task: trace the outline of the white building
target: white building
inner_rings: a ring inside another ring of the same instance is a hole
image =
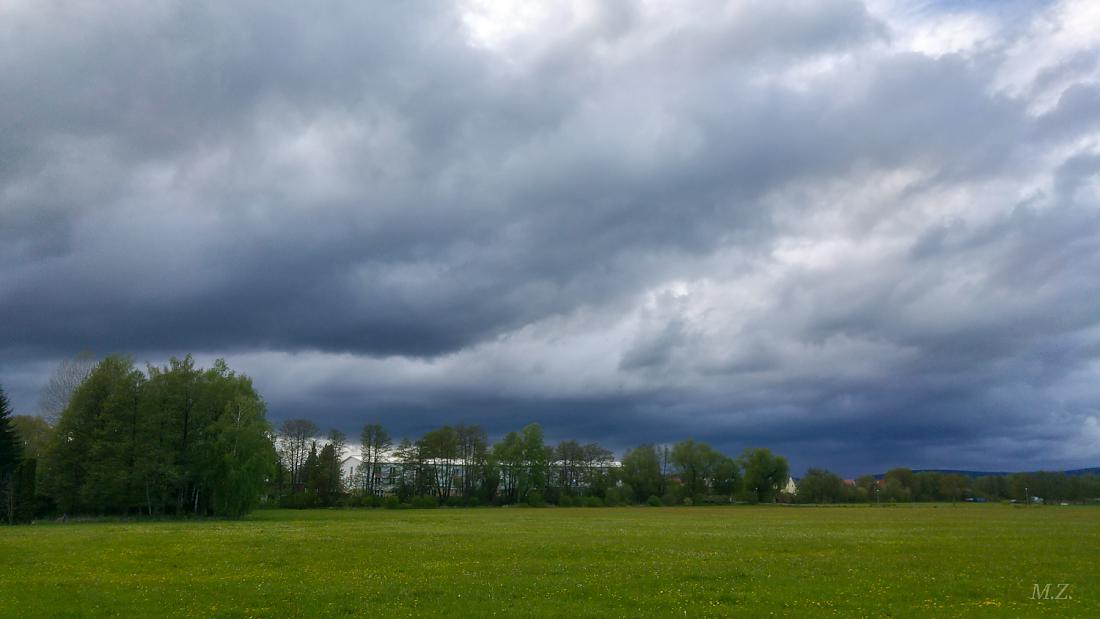
[[[781,490],[781,491],[792,495],[797,493],[797,486],[796,482],[793,477],[789,477],[786,483]]]

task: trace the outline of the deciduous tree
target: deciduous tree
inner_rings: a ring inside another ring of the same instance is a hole
[[[383,461],[392,447],[392,441],[387,431],[379,424],[366,424],[363,429],[361,435],[361,459],[359,475],[362,491],[366,494],[376,496],[381,495],[382,467]]]
[[[773,454],[770,450],[763,448],[747,449],[742,455],[740,463],[745,472],[744,479],[744,485],[746,492],[751,492],[755,499],[760,502],[773,501],[779,492],[786,484],[789,477],[789,468],[786,458]]]
[[[271,436],[262,401],[248,377],[236,374],[219,358],[209,370],[196,369],[192,358],[171,359],[167,367],[147,367],[148,375],[134,368],[128,357],[112,356],[101,361],[75,392],[61,417],[46,457],[46,488],[63,512],[93,513],[166,512],[238,516],[252,507],[271,472]]]
[[[622,479],[633,489],[633,496],[627,498],[633,501],[643,502],[650,496],[662,494],[662,480],[659,455],[655,446],[651,444],[644,444],[625,453],[622,460]]]
[[[68,405],[74,392],[84,381],[95,367],[97,362],[90,351],[83,351],[74,358],[61,360],[42,389],[39,399],[39,410],[41,415],[55,425]]]
[[[280,427],[278,434],[280,456],[290,475],[291,492],[297,492],[302,489],[307,477],[306,463],[309,453],[311,441],[321,432],[315,423],[307,419],[298,418],[285,421]]]
[[[843,480],[837,475],[823,468],[810,468],[804,477],[800,480],[797,491],[797,497],[800,502],[831,503],[840,501],[843,491]]]

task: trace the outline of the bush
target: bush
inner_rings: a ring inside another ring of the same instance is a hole
[[[660,498],[654,495],[650,495],[647,500],[647,504],[652,507],[659,507],[663,504]]]
[[[638,501],[636,494],[632,486],[628,483],[623,482],[618,488],[618,504],[623,505],[629,505]]]
[[[467,503],[469,507],[477,507],[481,504],[480,503],[479,499],[476,497],[471,497],[468,501]]]
[[[312,508],[317,506],[316,497],[313,495],[305,493],[294,493],[294,494],[283,496],[280,502],[282,507],[292,509],[305,509]]]
[[[383,507],[383,499],[380,497],[372,495],[372,496],[367,497],[366,502],[367,506],[374,508]]]
[[[601,498],[594,496],[590,496],[587,500],[585,504],[588,507],[603,507],[605,506],[604,502]]]
[[[669,492],[664,495],[661,500],[664,506],[673,506],[677,504],[677,497],[675,493]]]
[[[683,500],[683,505],[688,506],[692,506],[694,502],[691,497],[685,497]]]
[[[532,507],[545,507],[545,502],[541,493],[537,492],[531,492],[528,496],[528,505]]]
[[[571,507],[574,505],[573,500],[570,496],[566,495],[562,495],[557,502],[560,507]]]
[[[439,507],[439,502],[436,496],[426,495],[424,496],[413,497],[411,504],[412,508],[417,509],[433,509]]]
[[[396,509],[400,506],[400,502],[397,496],[387,496],[382,502],[383,507],[387,509]]]

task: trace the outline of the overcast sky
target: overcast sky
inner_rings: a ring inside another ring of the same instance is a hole
[[[203,365],[218,357],[255,378],[274,422],[301,416],[355,435],[365,422],[382,421],[397,437],[452,423],[480,423],[495,437],[535,420],[552,440],[575,438],[616,448],[694,437],[730,452],[765,445],[789,457],[796,473],[819,464],[849,475],[897,466],[992,469],[1073,468],[1100,464],[1100,2],[924,2],[832,0],[734,2],[638,1],[296,2],[0,0],[0,378],[19,414],[36,411],[39,390],[58,360],[81,351],[130,353],[139,364],[193,352]]]

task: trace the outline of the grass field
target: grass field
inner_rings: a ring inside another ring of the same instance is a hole
[[[79,523],[0,527],[0,615],[16,617],[59,616],[356,616],[491,615],[620,616],[833,615],[856,616],[1100,616],[1100,509],[1084,507],[1013,507],[1001,505],[795,508],[791,507],[618,508],[260,511],[242,521]],[[1062,599],[1032,600],[1034,584],[1068,584]]]

